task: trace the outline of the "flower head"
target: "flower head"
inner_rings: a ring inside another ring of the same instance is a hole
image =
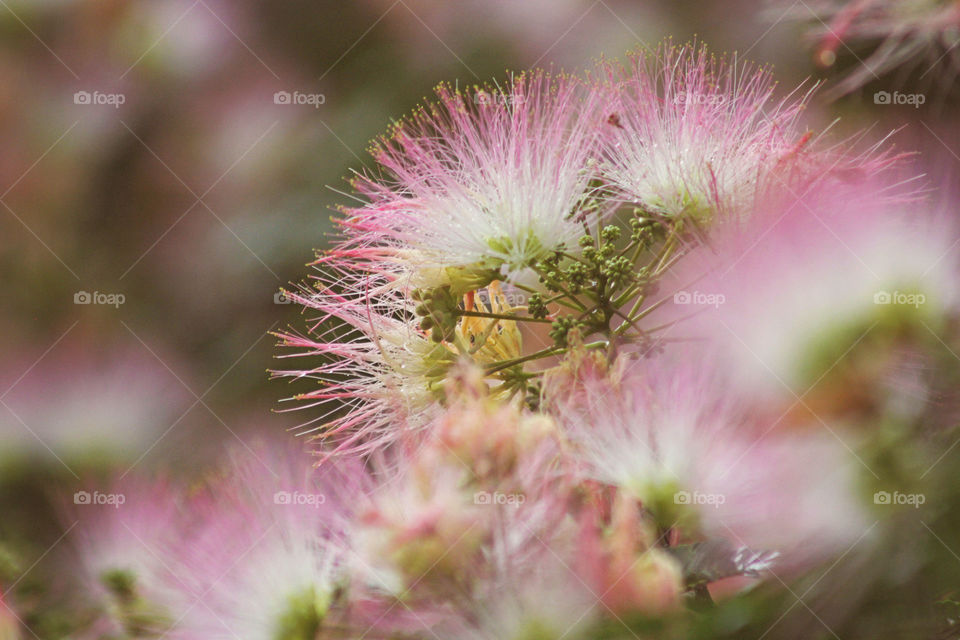
[[[350,545],[344,537],[350,513],[342,496],[363,490],[363,474],[359,468],[327,465],[317,471],[311,468],[310,459],[292,447],[270,447],[259,445],[249,451],[237,452],[227,472],[194,497],[190,509],[190,527],[182,532],[189,543],[171,559],[175,580],[173,586],[194,599],[194,605],[176,624],[169,636],[176,639],[227,638],[270,640],[278,637],[310,640],[329,625],[335,626],[342,611],[341,590],[345,585],[344,562]]]
[[[463,92],[441,84],[437,89],[438,102],[422,107],[374,144],[372,152],[384,175],[356,177],[354,185],[370,204],[344,211],[345,241],[331,253],[334,257],[346,256],[396,268],[416,287],[453,286],[455,296],[487,285],[491,280],[516,278],[530,262],[563,245],[572,248],[585,227],[595,225],[597,211],[584,206],[590,194],[598,130],[593,99],[577,79],[537,71],[512,77],[504,90],[488,87]]]
[[[168,631],[176,620],[189,610],[192,599],[170,586],[173,579],[170,556],[181,542],[184,501],[168,481],[149,483],[138,479],[114,483],[107,492],[82,490],[75,494],[69,518],[77,523],[77,556],[88,593],[93,595],[103,614],[97,622],[99,628],[113,632],[154,634],[160,635]]]
[[[735,60],[717,60],[702,46],[676,47],[666,43],[654,54],[635,54],[626,64],[606,63],[600,67],[595,90],[612,93],[603,143],[604,150],[601,173],[616,198],[636,206],[649,215],[691,218],[700,223],[720,217],[741,217],[749,213],[772,192],[801,192],[816,180],[855,172],[867,175],[885,166],[891,159],[873,150],[859,156],[848,155],[841,147],[827,148],[802,129],[799,119],[810,93],[798,88],[784,98],[776,99],[774,78],[768,70]]]
[[[456,360],[456,355],[417,326],[413,303],[392,292],[370,298],[369,290],[384,280],[346,271],[338,278],[331,278],[334,288],[321,279],[316,291],[305,288],[288,296],[294,301],[320,313],[311,322],[311,330],[305,335],[290,332],[281,334],[282,346],[297,350],[281,357],[314,357],[317,363],[313,368],[275,371],[273,376],[316,380],[320,387],[296,396],[301,408],[319,409],[320,415],[301,427],[301,433],[313,434],[337,451],[369,452],[397,439],[404,433],[425,425],[440,410],[437,401],[446,372]]]
[[[676,364],[663,356],[653,361],[639,361],[623,357],[608,371],[597,358],[586,357],[554,375],[545,388],[550,408],[573,443],[573,455],[583,463],[585,475],[619,490],[639,501],[662,530],[677,529],[682,538],[713,537],[758,550],[781,552],[794,561],[827,554],[864,532],[853,490],[853,466],[839,442],[815,433],[801,438],[776,431],[744,411],[745,402],[725,388],[718,371],[689,353]]]
[[[552,526],[564,518],[565,479],[555,472],[561,462],[555,424],[545,416],[526,416],[511,404],[503,404],[489,397],[481,375],[467,368],[457,370],[459,387],[452,395],[452,406],[435,422],[428,438],[405,455],[390,479],[371,494],[370,504],[355,535],[366,546],[366,560],[361,564],[373,589],[400,595],[409,590],[420,597],[434,589],[469,584],[471,592],[486,588],[505,564],[516,564],[535,545],[536,536],[547,536]]]
[[[778,414],[793,406],[808,417],[842,416],[876,410],[910,411],[923,397],[923,389],[899,374],[919,373],[914,355],[942,350],[938,337],[956,314],[960,297],[956,282],[960,259],[954,240],[954,223],[932,211],[930,203],[908,208],[881,201],[869,185],[851,194],[813,192],[789,207],[773,208],[750,225],[717,236],[711,248],[692,253],[668,281],[666,313],[688,318],[676,328],[683,336],[702,340],[703,350],[715,353],[738,393],[752,396],[754,403]]]

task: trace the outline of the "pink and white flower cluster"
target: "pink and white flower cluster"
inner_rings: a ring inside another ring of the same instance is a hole
[[[776,586],[872,543],[878,513],[868,497],[883,479],[865,443],[924,424],[955,363],[941,357],[958,336],[958,235],[951,220],[892,186],[898,156],[879,143],[858,151],[801,130],[800,117],[809,93],[777,95],[769,71],[713,58],[701,46],[666,47],[623,64],[604,62],[585,79],[536,72],[513,77],[504,87],[438,90],[439,102],[418,110],[372,147],[380,171],[354,180],[363,204],[343,211],[340,243],[317,259],[315,280],[288,294],[308,312],[308,328],[282,333],[282,345],[311,366],[275,372],[307,387],[297,398],[319,415],[304,427],[321,458],[265,447],[240,454],[222,473],[192,488],[164,483],[116,488],[127,500],[84,520],[82,558],[107,629],[175,638],[592,638],[691,619],[685,611],[766,581]]]

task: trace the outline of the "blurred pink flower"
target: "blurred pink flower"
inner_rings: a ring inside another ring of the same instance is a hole
[[[323,625],[336,626],[341,588],[345,579],[345,558],[351,542],[345,536],[351,512],[344,496],[362,490],[363,472],[359,466],[350,468],[345,461],[316,470],[311,467],[310,458],[292,444],[270,446],[259,444],[248,450],[235,449],[232,463],[221,477],[211,480],[208,487],[190,501],[188,526],[181,532],[181,545],[171,560],[174,570],[172,586],[194,603],[169,633],[172,639],[246,638],[268,640],[278,637],[313,637]]]
[[[262,445],[234,451],[233,463],[198,489],[188,490],[162,482],[147,484],[140,480],[117,483],[106,492],[82,490],[75,495],[70,517],[80,520],[78,552],[90,593],[103,604],[104,614],[96,623],[95,629],[155,634],[184,639],[285,637],[327,624],[335,626],[349,540],[345,538],[351,510],[346,496],[362,495],[365,471],[342,460],[316,471],[298,446]]]
[[[68,461],[105,456],[109,459],[135,459],[147,452],[176,420],[178,407],[185,404],[189,392],[150,354],[124,350],[95,354],[84,349],[71,349],[61,345],[58,351],[33,364],[35,357],[11,360],[5,363],[5,375],[14,385],[4,400],[7,407],[0,408],[0,429],[4,436],[4,446],[0,458],[30,456],[49,458],[56,456]]]
[[[164,634],[174,622],[189,610],[191,599],[169,585],[175,578],[172,562],[182,544],[186,521],[183,512],[183,499],[167,480],[150,483],[137,479],[117,481],[103,491],[86,485],[73,495],[72,505],[66,510],[65,520],[76,523],[76,557],[81,566],[80,575],[88,594],[102,607],[103,616],[96,622],[99,631],[128,632],[135,628],[145,633]]]
[[[376,600],[399,598],[416,613],[405,624],[413,628],[427,626],[443,635],[468,620],[469,627],[507,603],[502,596],[507,592],[533,594],[520,579],[551,566],[552,544],[558,538],[573,539],[572,522],[565,511],[571,490],[554,424],[547,417],[523,415],[518,409],[487,398],[476,378],[461,370],[461,374],[473,379],[429,432],[429,437],[401,453],[382,484],[369,494],[369,503],[350,538],[359,541],[354,573],[356,588]],[[526,597],[524,607],[534,604]]]
[[[601,361],[586,353],[551,376],[544,390],[549,408],[573,443],[572,455],[582,462],[584,475],[627,492],[653,514],[662,530],[677,529],[682,536],[696,539],[700,535],[719,538],[760,551],[778,551],[791,563],[828,555],[859,537],[866,528],[854,493],[854,462],[839,442],[824,434],[767,433],[767,426],[743,409],[750,406],[723,384],[723,375],[703,360],[704,354],[689,351],[681,364],[668,361],[666,354],[654,360],[638,360],[623,355],[609,372]]]
[[[960,6],[952,0],[813,0],[788,12],[797,20],[809,23],[810,37],[816,41],[815,60],[820,66],[829,67],[848,51],[860,52],[869,47],[869,54],[857,59],[856,67],[831,91],[836,96],[852,92],[876,78],[899,70],[902,77],[920,72],[920,81],[931,71],[938,70],[934,77],[943,79],[942,89],[948,90],[960,68],[960,57],[955,49],[960,39]]]
[[[897,358],[926,341],[939,350],[936,337],[958,310],[960,259],[955,222],[928,203],[905,206],[885,202],[877,195],[883,188],[869,183],[850,193],[814,191],[789,207],[773,207],[747,225],[716,236],[710,247],[690,254],[665,284],[667,303],[664,316],[688,318],[675,327],[674,335],[703,340],[703,350],[714,352],[735,393],[751,397],[754,405],[778,414],[792,405],[812,419],[818,414],[828,417],[872,406],[886,406],[902,412],[923,399],[923,391],[911,385],[884,383],[883,377],[896,373]],[[861,374],[879,378],[863,380]]]

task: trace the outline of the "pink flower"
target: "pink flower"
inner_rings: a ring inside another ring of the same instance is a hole
[[[383,286],[385,279],[344,272],[338,277],[320,280],[319,292],[306,289],[288,294],[291,300],[317,312],[306,335],[290,332],[279,334],[281,345],[294,351],[279,357],[313,357],[316,364],[313,368],[276,370],[273,376],[316,381],[318,388],[297,395],[298,409],[315,410],[318,414],[300,427],[299,434],[313,434],[328,447],[327,451],[365,453],[377,450],[411,432],[420,429],[439,413],[440,386],[448,369],[456,360],[454,353],[445,346],[434,341],[417,326],[412,304],[393,292],[385,291],[379,296],[370,296],[370,290]]]
[[[461,619],[474,622],[500,607],[505,590],[528,592],[519,577],[532,575],[550,562],[553,541],[565,534],[572,539],[571,522],[566,514],[570,485],[554,423],[544,416],[525,416],[517,409],[490,399],[475,381],[455,394],[452,406],[431,429],[428,438],[401,454],[382,484],[369,493],[369,502],[350,537],[360,546],[354,565],[354,588],[368,595],[372,602],[399,599],[408,608],[404,627],[422,631],[424,625],[441,634],[457,627]]]
[[[704,536],[723,539],[754,550],[781,552],[790,563],[828,555],[854,540],[866,530],[854,495],[854,462],[840,443],[825,434],[786,434],[773,430],[743,408],[750,406],[725,387],[721,373],[702,360],[706,355],[690,349],[673,363],[666,354],[654,360],[638,360],[623,355],[609,371],[591,355],[552,376],[545,389],[548,405],[573,443],[572,455],[582,462],[585,476],[615,487],[639,501],[662,530],[676,529],[686,539]]]
[[[126,632],[135,627],[141,632],[160,635],[168,631],[176,620],[190,609],[191,599],[169,585],[172,581],[175,550],[182,544],[183,526],[183,500],[166,480],[150,483],[139,480],[129,479],[114,483],[105,490],[87,486],[77,491],[65,518],[76,528],[75,539],[80,572],[88,593],[101,605],[103,615],[96,624],[103,631]]]
[[[857,156],[840,144],[830,148],[802,128],[800,117],[812,90],[799,87],[783,98],[775,98],[775,81],[769,70],[736,60],[717,60],[702,46],[677,47],[665,43],[655,55],[636,54],[624,65],[609,62],[600,67],[594,91],[612,93],[604,139],[604,159],[600,171],[614,192],[613,197],[637,206],[646,214],[672,217],[689,216],[702,223],[717,217],[729,219],[745,216],[772,193],[800,193],[819,180],[836,180],[838,176],[866,176],[884,168],[895,158],[879,151],[879,145]]]
[[[749,395],[757,408],[792,420],[815,422],[870,411],[916,412],[925,399],[922,381],[916,378],[915,355],[943,349],[938,338],[960,303],[957,281],[960,266],[954,221],[935,212],[930,202],[905,206],[884,202],[875,194],[879,189],[868,184],[852,193],[812,192],[789,207],[775,207],[741,227],[716,236],[711,247],[692,253],[664,283],[665,313],[651,322],[685,317],[670,335],[700,340],[704,352],[713,352],[737,394]]]
[[[325,465],[323,469],[313,470],[308,456],[293,446],[259,446],[249,451],[236,451],[227,473],[191,500],[189,525],[181,532],[181,544],[172,563],[175,569],[171,585],[192,600],[192,605],[169,634],[171,638],[194,639],[235,638],[267,640],[278,637],[312,637],[327,625],[337,626],[344,604],[340,599],[341,587],[345,586],[344,565],[350,542],[344,537],[351,514],[344,497],[363,490],[363,471],[358,467]]]
[[[96,455],[133,462],[152,446],[187,407],[185,390],[155,358],[141,348],[134,350],[70,347],[65,344],[32,367],[34,354],[28,359],[12,356],[2,366],[9,385],[17,381],[3,401],[9,408],[0,419],[0,429],[4,434],[4,446],[0,458],[23,456],[60,458],[69,463]],[[180,370],[170,354],[163,353],[162,357],[176,370]],[[93,341],[88,337],[80,339],[89,344]],[[20,380],[16,379],[26,371],[30,371]]]
[[[369,203],[343,212],[344,241],[330,253],[333,260],[346,258],[368,264],[377,271],[389,268],[403,275],[402,284],[421,288],[452,284],[456,296],[484,286],[495,279],[510,280],[521,274],[532,259],[543,257],[561,244],[574,251],[585,226],[594,227],[598,210],[584,206],[591,190],[600,112],[596,105],[604,96],[587,94],[583,84],[574,78],[536,71],[511,77],[503,89],[488,86],[456,91],[446,84],[437,87],[438,102],[421,107],[375,144],[372,150],[383,176],[363,175],[354,179],[354,186]]]
[[[291,637],[337,624],[349,607],[340,597],[350,541],[345,537],[352,514],[347,497],[362,496],[366,481],[364,470],[343,460],[315,471],[308,456],[294,446],[261,446],[234,452],[232,464],[200,490],[174,490],[164,481],[152,485],[137,481],[118,484],[108,492],[80,491],[75,497],[80,560],[91,593],[103,604],[104,613],[90,632],[141,633],[185,640],[221,638],[264,639]]]
[[[621,491],[615,491],[609,506],[609,522],[598,505],[590,505],[581,513],[579,538],[577,542],[576,565],[606,609],[614,615],[629,615],[637,612],[652,616],[678,610],[681,604],[681,594],[684,590],[682,569],[678,560],[669,554],[665,548],[663,536],[658,537],[652,521],[643,518],[635,497]]]

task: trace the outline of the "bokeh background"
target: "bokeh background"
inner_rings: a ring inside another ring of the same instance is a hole
[[[90,475],[125,474],[160,468],[177,474],[203,474],[223,449],[265,434],[282,434],[305,417],[277,412],[290,386],[267,380],[275,350],[270,331],[302,322],[299,311],[277,294],[281,286],[305,278],[313,252],[329,243],[331,207],[349,201],[344,175],[370,167],[366,143],[425,98],[439,80],[469,85],[539,65],[579,72],[599,56],[615,57],[670,36],[681,42],[695,37],[719,51],[774,65],[784,91],[820,77],[796,25],[779,6],[742,1],[658,0],[0,0],[0,451],[0,586],[40,598],[52,598],[49,576],[58,574],[56,547],[70,536],[56,520],[57,496]],[[811,128],[824,127],[840,114],[836,137],[870,126],[874,140],[895,128],[898,146],[925,150],[921,163],[949,182],[959,163],[949,107],[932,99],[920,109],[875,106],[869,89],[832,105],[814,101],[807,117]]]

